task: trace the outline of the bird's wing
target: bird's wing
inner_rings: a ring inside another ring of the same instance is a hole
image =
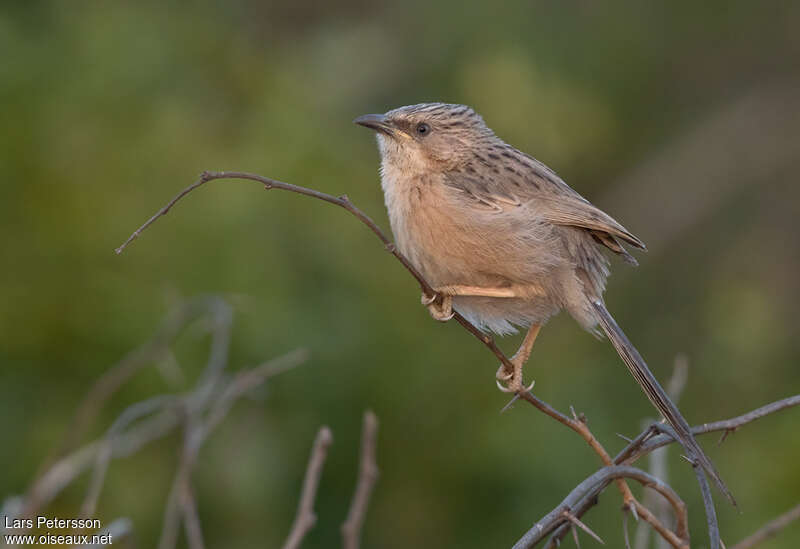
[[[606,213],[584,200],[567,196],[545,196],[538,197],[541,207],[537,209],[545,220],[553,224],[578,227],[588,230],[599,239],[601,243],[616,251],[607,237],[614,241],[618,238],[640,249],[645,249],[644,243]]]
[[[553,225],[570,226],[587,230],[595,240],[631,262],[636,262],[627,252],[620,241],[626,242],[637,248],[646,249],[644,243],[610,216],[592,204],[559,178],[554,172],[540,162],[507,145],[498,153],[492,153],[486,157],[476,156],[476,165],[469,164],[462,170],[445,174],[444,183],[463,194],[465,199],[477,208],[501,212],[527,204],[534,205],[537,217]]]

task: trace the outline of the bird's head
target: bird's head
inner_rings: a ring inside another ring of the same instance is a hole
[[[376,132],[383,164],[412,173],[419,172],[444,171],[454,168],[473,155],[473,151],[488,141],[496,139],[481,117],[471,108],[463,105],[439,103],[424,103],[395,109],[383,114],[369,114],[355,118],[354,123],[370,128]]]

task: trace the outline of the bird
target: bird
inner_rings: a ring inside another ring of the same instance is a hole
[[[586,330],[596,335],[605,334],[653,405],[670,425],[692,462],[701,466],[729,501],[736,502],[712,463],[693,436],[688,423],[651,372],[646,363],[608,311],[603,296],[610,266],[606,251],[635,266],[637,262],[625,246],[646,250],[645,244],[612,217],[588,201],[543,163],[500,139],[473,108],[465,105],[434,102],[399,107],[382,114],[361,115],[353,122],[375,131],[381,160],[380,175],[389,221],[397,248],[433,288],[434,294],[422,293],[421,300],[435,320],[448,321],[457,312],[483,332],[508,335],[522,328],[527,330],[520,347],[510,360],[514,368],[509,372],[501,365],[496,375],[499,388],[516,394],[532,389],[523,383],[523,366],[528,360],[542,325],[564,309]]]

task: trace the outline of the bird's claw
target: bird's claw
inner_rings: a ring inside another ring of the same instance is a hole
[[[513,391],[507,387],[501,384],[500,380],[496,380],[496,382],[498,389],[502,392],[507,393],[511,393],[515,391]]]
[[[531,384],[526,387],[523,383],[521,378],[515,380],[512,374],[505,379],[512,379],[504,386],[499,379],[495,380],[499,390],[505,393],[509,393],[518,394],[531,392],[535,384],[535,380],[531,382]]]
[[[430,305],[436,300],[437,294],[435,293],[431,295],[427,295],[424,291],[421,295],[421,304],[426,307]]]
[[[507,370],[505,365],[501,364],[498,369],[496,373],[496,380],[501,381],[506,381],[510,380],[513,376],[513,371],[509,373],[505,373]]]
[[[442,322],[446,322],[452,319],[456,315],[452,307],[452,296],[444,294],[434,294],[433,296],[429,296],[423,293],[421,297],[421,303],[428,308],[429,314],[436,320]],[[441,301],[436,298],[441,296]]]

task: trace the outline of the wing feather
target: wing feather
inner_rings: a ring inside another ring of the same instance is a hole
[[[627,252],[620,241],[625,242],[637,248],[646,249],[643,242],[610,216],[592,204],[568,185],[544,164],[508,145],[494,146],[488,157],[478,155],[461,170],[447,173],[444,178],[444,183],[458,191],[477,208],[501,213],[525,205],[531,205],[533,213],[544,221],[555,225],[576,227],[587,230],[595,240],[621,256],[627,261],[635,264],[636,260]]]

